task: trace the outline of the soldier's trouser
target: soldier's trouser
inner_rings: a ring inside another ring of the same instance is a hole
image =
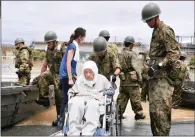
[[[49,87],[50,85],[54,85],[55,99],[55,101],[57,114],[58,116],[60,111],[61,97],[62,99],[60,85],[59,75],[51,73],[51,71],[47,71],[45,72],[44,72],[40,78],[38,86],[39,86],[39,97],[41,97],[48,98],[49,96]]]
[[[146,95],[149,99],[148,94],[148,81],[144,81],[141,92],[141,99],[144,101],[146,101]]]
[[[182,92],[182,84],[176,86],[174,86],[174,89],[172,97],[172,105],[175,106],[179,106],[182,100],[182,96],[181,98]]]
[[[163,78],[161,79],[150,79],[149,82],[149,106],[150,118],[152,134],[155,136],[168,136],[170,131],[171,125],[171,116],[172,100],[172,96],[174,88],[168,83],[167,79]]]
[[[27,85],[30,83],[31,75],[30,73],[24,73],[26,74],[18,75],[18,81],[20,84]]]
[[[131,104],[132,108],[132,110],[133,110],[135,114],[140,114],[144,113],[142,111],[143,109],[141,103],[141,97],[140,88],[137,86],[133,87],[127,86],[129,87],[125,86],[121,86],[120,88],[120,92],[117,98],[117,105],[118,103],[121,109],[121,114],[123,114],[125,112],[128,101],[130,99]]]

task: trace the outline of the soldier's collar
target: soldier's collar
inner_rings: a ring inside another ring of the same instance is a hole
[[[164,25],[164,22],[162,21],[160,21],[160,23],[158,27],[156,28],[158,29],[162,29]]]

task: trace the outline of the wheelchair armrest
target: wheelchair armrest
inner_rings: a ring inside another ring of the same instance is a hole
[[[114,96],[115,92],[116,91],[112,88],[108,89],[103,91],[103,95]]]

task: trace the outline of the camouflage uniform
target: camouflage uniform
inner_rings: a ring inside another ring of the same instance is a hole
[[[141,96],[140,89],[139,85],[138,80],[139,79],[137,75],[139,75],[140,78],[141,76],[141,70],[139,66],[137,64],[137,54],[133,51],[128,48],[129,47],[124,47],[126,48],[123,48],[122,53],[120,53],[119,58],[120,63],[122,68],[122,70],[119,76],[121,80],[120,87],[120,92],[117,98],[117,104],[119,104],[121,111],[122,115],[124,113],[129,99],[130,99],[132,108],[135,114],[139,114],[139,115],[143,114],[143,109],[141,103]]]
[[[172,100],[173,107],[175,107],[179,106],[182,100],[181,96],[182,94],[182,86],[183,82],[185,79],[189,79],[189,73],[187,67],[183,61],[179,60],[178,59],[177,63],[176,63],[174,68],[177,69],[171,74],[175,76],[173,83],[174,81],[174,89],[173,93]]]
[[[103,57],[96,56],[98,55],[96,53],[92,53],[88,59],[88,60],[92,60],[92,61],[96,62],[98,68],[99,74],[100,74],[104,75],[110,82],[110,76],[115,72],[116,68],[121,68],[120,64],[119,63],[118,59],[114,53],[113,53],[111,48],[107,48],[106,55]]]
[[[148,64],[147,66],[146,62],[144,62],[142,70],[142,81],[143,79],[142,84],[141,97],[141,101],[144,101],[145,103],[146,99],[149,101],[148,90],[148,78],[149,80],[148,71]]]
[[[151,41],[150,46],[150,51],[149,55],[151,60],[150,59],[150,64],[151,66],[156,64],[162,63],[163,68],[156,72],[156,73],[153,77],[149,79],[149,107],[151,123],[151,127],[153,135],[164,135],[168,136],[170,131],[171,125],[171,117],[172,97],[173,91],[174,89],[172,83],[166,70],[164,67],[168,66],[170,64],[179,59],[179,54],[180,50],[178,44],[178,43],[175,38],[175,35],[173,29],[166,25],[162,22],[161,21],[158,27],[159,28],[154,29],[153,32]]]
[[[111,48],[112,51],[115,55],[116,56],[118,57],[118,48],[116,44],[112,43],[108,43],[108,47]],[[110,35],[110,33],[106,30],[102,30],[99,34],[99,36],[103,37],[108,41],[109,41]]]
[[[59,76],[59,69],[62,58],[66,49],[66,45],[64,44],[62,45],[58,44],[58,46],[53,50],[47,49],[46,53],[46,57],[45,60],[47,63],[49,70],[43,73],[40,78],[38,83],[39,91],[39,98],[48,98],[49,96],[49,85],[54,85],[55,98],[55,102],[56,106],[57,115],[59,115],[61,100],[61,96],[62,98],[61,92]]]
[[[110,47],[115,55],[116,56],[118,57],[118,48],[116,44],[112,43],[108,43],[108,47]]]
[[[18,71],[16,72],[18,75],[18,84],[27,85],[29,84],[31,77],[31,71],[33,64],[32,60],[34,59],[31,57],[32,53],[32,51],[29,47],[25,46],[23,46],[18,49],[17,49],[16,53],[15,68],[18,68]]]

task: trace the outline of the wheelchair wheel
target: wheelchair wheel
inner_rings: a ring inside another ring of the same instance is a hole
[[[110,132],[111,136],[116,136],[117,134],[116,128],[117,130],[116,125],[117,127],[116,120],[116,113],[113,109],[113,106],[112,108],[112,112],[110,126]],[[114,103],[113,102],[113,104],[114,104]]]
[[[122,122],[121,116],[119,119],[119,115],[118,112],[121,113],[121,112],[120,108],[118,104],[116,104],[115,107],[115,124],[116,136],[121,136]]]
[[[121,121],[119,124],[119,115],[118,114],[119,108],[117,104],[113,103],[113,107],[114,107],[116,108],[112,108],[112,113],[111,124],[110,122],[111,126],[110,124],[111,129],[110,127],[111,136],[120,136],[121,134]]]

